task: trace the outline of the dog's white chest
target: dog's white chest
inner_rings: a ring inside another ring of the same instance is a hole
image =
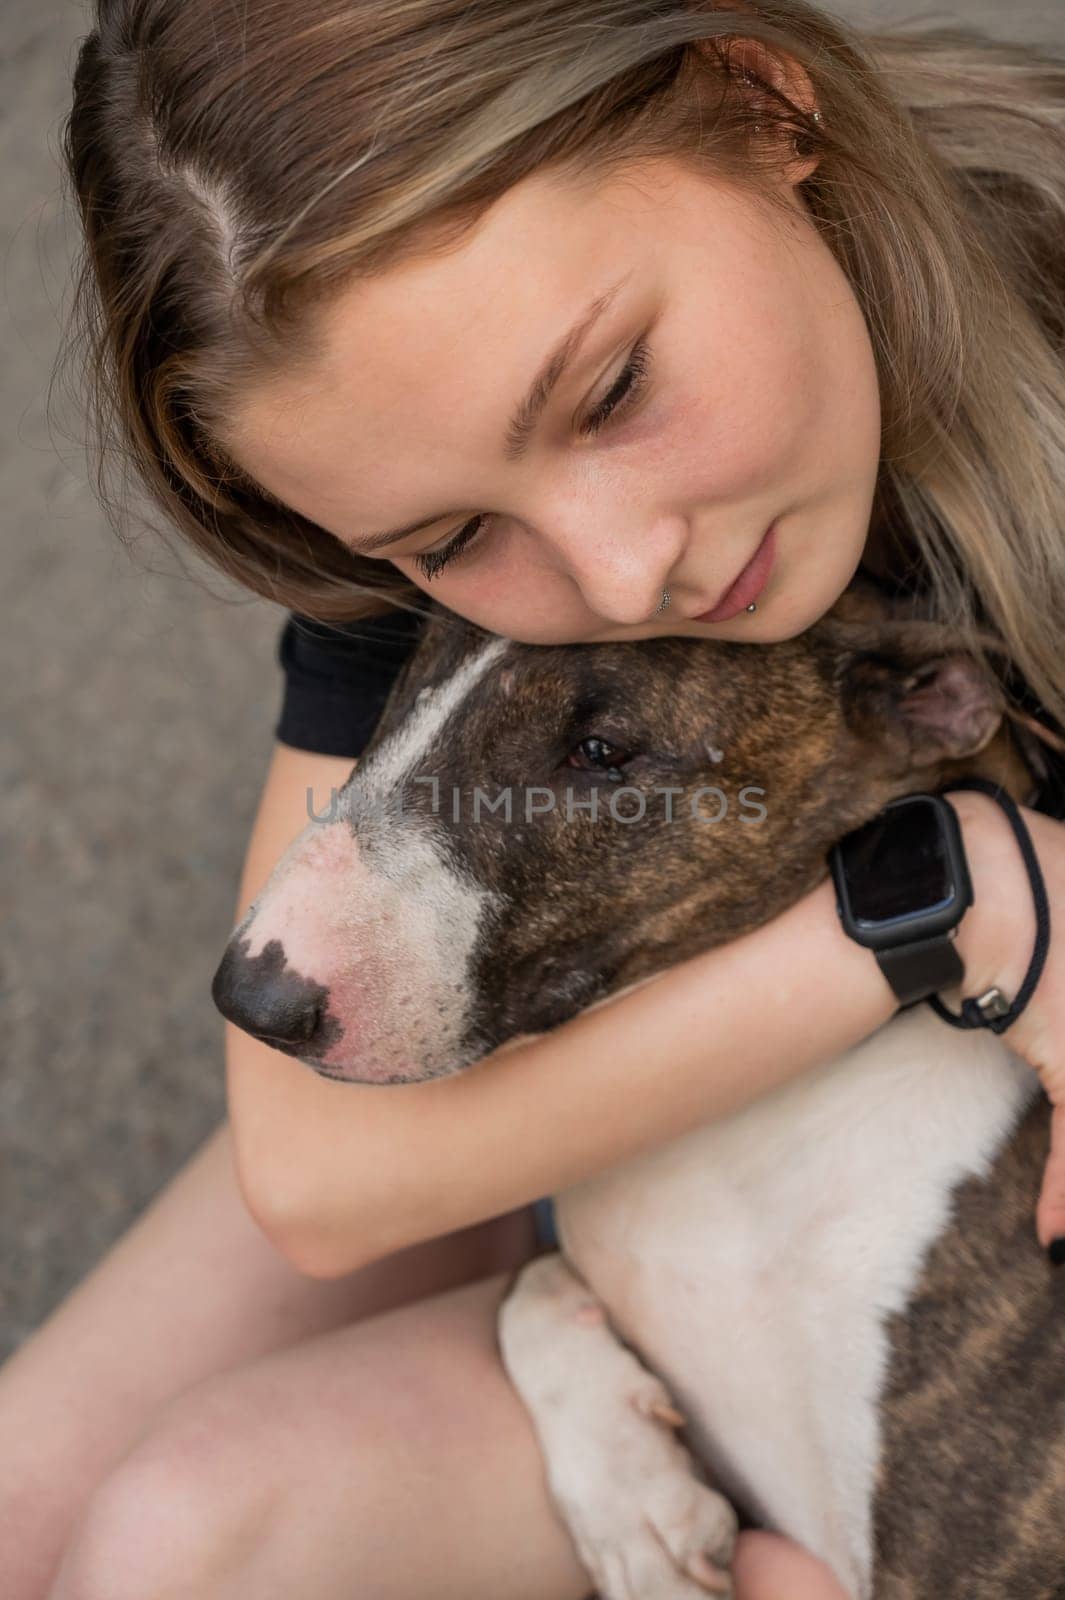
[[[666,1382],[690,1420],[690,1441],[723,1485],[770,1525],[795,1537],[832,1565],[855,1596],[867,1592],[871,1563],[872,1507],[879,1446],[878,1401],[889,1352],[885,1321],[910,1301],[927,1250],[948,1223],[951,1191],[965,1176],[984,1171],[1036,1091],[1034,1076],[993,1035],[952,1030],[924,1006],[900,1014],[855,1050],[729,1118],[568,1191],[557,1199],[560,1238],[567,1257],[608,1307],[618,1331]]]

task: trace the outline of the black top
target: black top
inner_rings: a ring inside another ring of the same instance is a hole
[[[366,746],[399,673],[418,642],[426,614],[396,610],[381,617],[325,625],[290,612],[279,639],[278,656],[284,675],[284,693],[275,736],[286,745],[313,752],[355,759]]]
[[[298,749],[355,759],[366,746],[401,669],[417,645],[426,614],[396,610],[383,616],[350,623],[321,624],[290,612],[279,638],[278,657],[285,676],[282,706],[275,733],[279,741]],[[1065,821],[1065,757],[1046,750],[1052,776],[1038,798],[1038,809]],[[1022,691],[1017,698],[1036,716],[1050,722],[1039,703]]]

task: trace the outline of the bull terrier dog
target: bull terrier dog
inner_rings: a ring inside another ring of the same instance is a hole
[[[901,1011],[858,1046],[733,1114],[571,1188],[556,1198],[561,1253],[540,1254],[519,1274],[500,1315],[501,1357],[538,1430],[550,1491],[602,1600],[671,1600],[727,1590],[736,1517],[790,1535],[827,1562],[856,1600],[1063,1600],[1065,1589],[1065,1280],[1037,1247],[1032,1216],[1049,1137],[1049,1108],[1034,1076],[995,1034],[954,1030],[920,1004]],[[455,1073],[518,1034],[539,1034],[704,949],[735,938],[778,914],[826,876],[829,847],[896,797],[979,772],[1028,801],[1040,776],[1036,743],[1008,719],[998,681],[942,626],[903,614],[860,584],[802,636],[770,647],[664,637],[628,643],[527,647],[434,612],[351,779],[291,845],[231,938],[212,986],[218,1008],[242,1028],[332,1078],[384,1085]],[[773,1003],[773,973],[750,1007]]]

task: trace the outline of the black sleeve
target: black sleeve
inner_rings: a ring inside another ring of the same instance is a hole
[[[279,637],[277,655],[284,677],[282,704],[274,735],[280,742],[298,749],[355,759],[367,744],[400,671],[419,641],[424,615],[399,610],[357,622],[323,624],[290,612]]]

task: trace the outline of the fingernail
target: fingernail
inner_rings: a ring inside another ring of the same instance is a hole
[[[1058,1266],[1065,1264],[1065,1237],[1058,1237],[1053,1240],[1048,1247],[1047,1252],[1051,1264]]]

